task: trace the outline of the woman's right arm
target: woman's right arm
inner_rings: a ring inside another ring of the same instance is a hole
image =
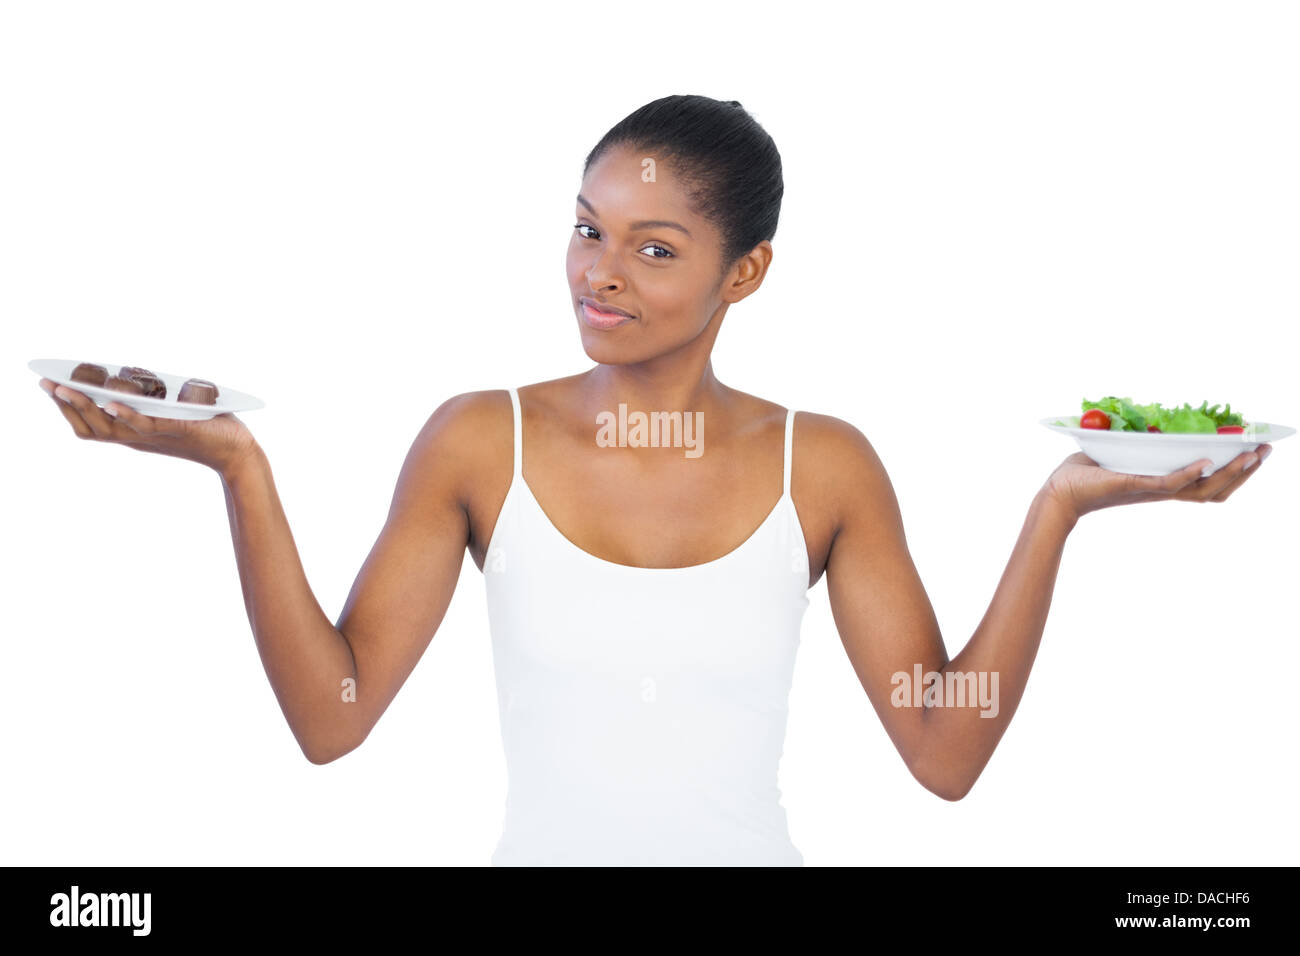
[[[431,641],[446,612],[460,574],[469,535],[468,516],[460,500],[461,482],[457,463],[465,458],[453,450],[465,423],[457,420],[461,402],[454,398],[434,412],[411,447],[399,477],[385,525],[355,581],[338,626],[331,624],[310,589],[264,453],[258,447],[222,475],[232,536],[248,615],[261,658],[282,710],[307,758],[317,764],[331,761],[358,747],[390,704]]]
[[[331,623],[312,593],[276,490],[267,456],[235,416],[223,415],[204,423],[152,418],[113,403],[118,417],[110,417],[83,393],[48,385],[79,437],[116,442],[143,450],[195,460],[211,467],[221,476],[246,609],[262,662],[282,710],[305,756],[317,765],[336,759],[361,744],[397,693],[430,642],[450,603],[469,537],[464,464],[475,457],[467,452],[481,444],[483,404],[478,395],[456,396],[434,411],[410,448],[398,481],[386,523],[356,580],[338,627]]]

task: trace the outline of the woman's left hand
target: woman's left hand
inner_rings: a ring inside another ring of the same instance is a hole
[[[1199,474],[1211,462],[1205,458],[1163,477],[1122,474],[1104,469],[1081,451],[1067,457],[1048,479],[1043,490],[1076,519],[1086,513],[1108,507],[1151,501],[1176,500],[1200,502],[1223,502],[1259,469],[1259,465],[1271,450],[1271,445],[1262,444],[1253,452],[1246,452],[1205,478]]]

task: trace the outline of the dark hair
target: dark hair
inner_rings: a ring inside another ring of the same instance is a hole
[[[763,240],[771,240],[776,232],[783,193],[781,158],[773,139],[738,101],[721,101],[698,95],[669,95],[646,104],[612,127],[587,156],[583,169],[584,178],[593,163],[612,147],[623,146],[654,153],[675,162],[675,171],[686,181],[689,198],[696,212],[718,228],[723,238],[723,272]]]

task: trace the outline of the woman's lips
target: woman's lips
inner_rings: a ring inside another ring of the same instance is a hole
[[[620,313],[609,313],[598,310],[584,301],[581,305],[582,316],[587,325],[598,330],[608,330],[634,320],[634,318]]]

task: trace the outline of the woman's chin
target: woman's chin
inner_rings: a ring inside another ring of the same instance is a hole
[[[593,362],[608,365],[624,365],[644,361],[651,356],[641,354],[640,350],[634,350],[626,344],[616,345],[603,338],[601,334],[584,328],[582,334],[582,344],[584,351]]]

